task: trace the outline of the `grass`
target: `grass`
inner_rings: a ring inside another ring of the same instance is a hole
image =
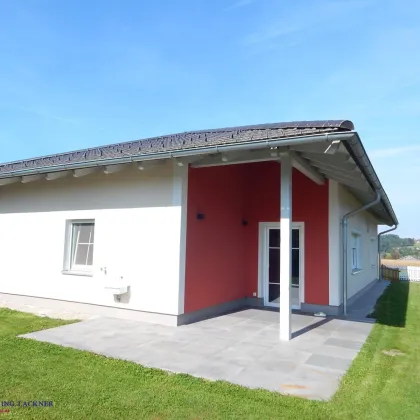
[[[15,407],[3,418],[24,419],[191,419],[368,419],[419,419],[420,408],[420,284],[393,283],[377,304],[375,311],[378,321],[364,346],[343,380],[339,390],[330,402],[309,401],[260,390],[251,390],[222,382],[211,382],[184,375],[175,375],[127,362],[111,359],[85,352],[20,338],[15,335],[60,325],[66,322],[31,315],[0,308],[0,401],[15,401],[42,400],[53,401],[53,407]],[[382,352],[390,349],[402,351],[403,356],[388,356]]]

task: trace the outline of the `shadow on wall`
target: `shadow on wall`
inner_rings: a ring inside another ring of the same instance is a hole
[[[26,184],[18,183],[0,187],[0,214],[65,211],[81,210],[110,209],[148,208],[173,206],[173,195],[172,191],[173,181],[172,177],[173,171],[170,164],[162,164],[157,167],[151,168],[143,172],[133,167],[129,167],[117,173],[108,175],[100,172],[76,179],[70,175],[64,178],[51,181],[44,180],[32,182]]]

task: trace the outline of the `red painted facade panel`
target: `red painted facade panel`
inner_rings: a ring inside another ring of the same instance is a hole
[[[252,295],[258,289],[258,230],[259,222],[278,222],[280,217],[280,165],[275,162],[256,163],[194,169],[189,169],[187,221],[186,276],[185,285],[185,313]],[[329,299],[328,238],[328,184],[319,186],[299,172],[293,170],[293,221],[305,222],[305,303],[328,304]],[[203,220],[197,220],[197,213],[205,214]],[[245,220],[249,223],[244,227],[241,220]]]
[[[243,297],[245,293],[244,283],[243,244],[244,227],[242,223],[244,198],[244,186],[243,165],[231,165],[197,169],[189,168],[187,224],[186,259],[185,301],[185,313]],[[204,219],[196,219],[199,213],[204,215]]]

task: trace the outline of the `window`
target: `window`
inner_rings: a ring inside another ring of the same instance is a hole
[[[94,220],[78,221],[76,220],[68,222],[67,227],[67,239],[64,272],[86,273],[88,274],[92,272],[93,263],[94,241]]]
[[[353,232],[351,236],[351,245],[350,249],[351,255],[350,253],[352,271],[356,271],[361,270],[362,266],[361,261],[361,238],[359,234]]]

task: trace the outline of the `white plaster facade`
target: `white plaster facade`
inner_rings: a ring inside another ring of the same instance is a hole
[[[101,172],[80,178],[68,177],[51,181],[44,180],[25,184],[17,183],[0,188],[0,253],[1,257],[0,274],[0,292],[4,293],[56,299],[104,306],[175,315],[183,312],[183,267],[179,258],[184,255],[185,241],[181,231],[181,220],[186,217],[181,207],[186,191],[183,187],[186,174],[185,168],[175,168],[171,160],[142,171],[132,166],[109,176]],[[93,273],[92,277],[63,274],[66,221],[94,218],[95,230]],[[116,301],[113,294],[103,288],[114,275],[123,276],[123,281],[130,285],[130,291],[120,302]],[[106,277],[100,267],[108,267]]]
[[[378,241],[378,222],[374,216],[368,211],[364,211],[348,218],[347,253],[347,298],[350,299],[357,293],[374,281],[377,277],[378,271],[377,247]],[[329,259],[330,263],[329,270],[329,288],[330,294],[329,305],[338,306],[343,303],[343,258],[342,235],[342,219],[344,215],[363,206],[344,186],[330,179],[329,184]],[[359,270],[352,270],[351,257],[352,233],[359,235],[360,239],[360,250],[361,266]]]

